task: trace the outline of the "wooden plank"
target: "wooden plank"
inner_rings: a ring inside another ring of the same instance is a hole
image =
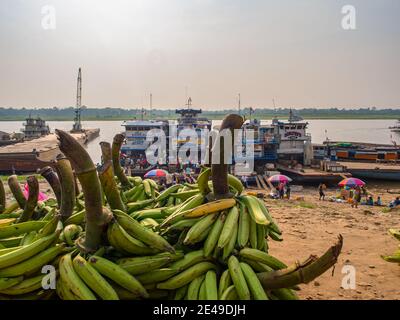
[[[255,176],[258,189],[262,189],[262,188],[258,179],[258,176]]]
[[[265,190],[268,190],[268,188],[264,181],[263,177],[260,175],[258,175],[258,178],[262,186]]]
[[[274,188],[270,181],[268,180],[268,176],[264,175],[263,177],[270,189],[273,190]]]

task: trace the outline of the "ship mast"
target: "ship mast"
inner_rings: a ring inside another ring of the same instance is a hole
[[[238,97],[238,113],[240,116],[241,112],[241,95],[239,92]]]
[[[82,83],[81,68],[79,68],[77,82],[77,91],[76,102],[75,115],[73,127],[73,132],[77,132],[82,131],[81,118],[81,110],[82,104],[81,106],[82,90]]]

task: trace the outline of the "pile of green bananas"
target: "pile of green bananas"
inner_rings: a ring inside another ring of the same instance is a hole
[[[314,257],[290,267],[269,253],[268,240],[282,241],[282,233],[263,202],[253,195],[243,194],[244,188],[239,179],[232,175],[227,174],[228,193],[222,196],[214,194],[211,168],[203,168],[195,184],[176,184],[164,190],[154,180],[126,176],[118,163],[119,149],[124,138],[118,134],[114,140],[111,162],[111,148],[109,144],[101,142],[104,164],[97,171],[88,155],[83,156],[84,150],[57,158],[56,173],[47,168],[42,174],[52,187],[55,197],[42,202],[37,201],[39,187],[35,176],[28,177],[29,193],[28,200],[23,197],[16,175],[9,178],[9,187],[16,200],[6,204],[4,187],[0,179],[0,299],[124,300],[155,299],[259,300],[296,299],[297,284],[303,281],[309,282],[335,263],[342,245],[342,240],[319,261]],[[82,148],[67,133],[59,131],[60,148],[66,155],[76,148]],[[84,192],[78,192],[79,186],[74,179],[73,167]],[[53,269],[53,285],[47,271]]]
[[[381,257],[386,261],[394,263],[400,263],[400,244],[399,247],[392,255],[387,255]],[[396,239],[400,241],[400,229],[389,229],[388,231],[390,235],[391,235]]]
[[[119,186],[121,198],[126,206],[126,211],[113,210],[113,218],[107,228],[105,244],[99,251],[92,255],[80,252],[76,240],[85,233],[85,211],[83,194],[78,194],[72,215],[61,223],[57,202],[53,198],[38,204],[30,221],[17,223],[22,211],[14,201],[0,215],[0,299],[48,299],[57,297],[65,300],[170,299],[293,299],[297,297],[292,289],[264,291],[255,273],[286,268],[285,264],[268,254],[268,237],[280,241],[281,233],[262,201],[253,196],[241,195],[244,188],[237,178],[230,175],[228,179],[233,198],[209,201],[206,196],[212,189],[209,179],[211,169],[206,169],[200,175],[197,184],[175,185],[161,192],[159,187],[153,180],[129,177],[132,187],[127,189]],[[54,265],[57,273],[56,290],[43,290],[43,278],[47,275],[41,271],[44,265]]]

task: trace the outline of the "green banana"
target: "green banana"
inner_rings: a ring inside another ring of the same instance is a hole
[[[115,282],[119,285],[133,293],[137,294],[146,299],[149,295],[144,287],[130,274],[120,266],[104,258],[97,256],[93,256],[89,258],[89,263],[101,274],[109,278]]]
[[[36,240],[37,233],[36,231],[32,231],[30,232],[25,234],[21,240],[20,246],[28,245],[29,244]]]
[[[55,232],[57,228],[59,222],[61,218],[61,215],[54,215],[51,219],[47,221],[46,225],[36,234],[35,240],[39,239],[45,236],[47,236]]]
[[[188,199],[195,195],[197,195],[199,193],[199,189],[195,189],[186,191],[183,192],[171,193],[170,196],[183,200],[183,201]]]
[[[199,188],[201,194],[206,195],[211,192],[211,191],[208,185],[208,181],[211,174],[211,169],[209,168],[204,169],[199,175],[197,179],[198,188]]]
[[[239,253],[240,257],[251,260],[263,263],[276,270],[287,268],[287,265],[282,262],[276,258],[262,251],[256,249],[248,248],[243,248]]]
[[[253,299],[258,300],[268,300],[268,298],[256,274],[251,267],[247,264],[243,262],[240,262],[240,267],[242,271],[253,298]]]
[[[191,281],[187,288],[187,292],[186,297],[187,295],[187,300],[198,300],[200,287],[205,278],[205,275],[202,275],[196,278]]]
[[[83,230],[82,227],[74,224],[70,224],[66,226],[63,231],[65,241],[68,245],[73,246],[75,241],[79,235]]]
[[[74,214],[73,214],[65,220],[64,225],[66,226],[71,224],[80,225],[84,223],[85,219],[86,210],[84,209]]]
[[[176,192],[182,185],[178,184],[177,184],[168,188],[161,193],[155,200],[156,202],[160,202],[168,198],[171,194]]]
[[[206,294],[206,290],[205,281],[203,280],[201,284],[199,289],[198,300],[205,300],[207,299]]]
[[[184,245],[194,244],[201,241],[202,237],[207,229],[210,228],[215,221],[218,217],[218,215],[206,215],[204,217],[191,227],[184,241]]]
[[[237,225],[239,216],[239,212],[236,206],[233,206],[228,212],[222,229],[221,234],[218,240],[217,246],[221,249],[225,247],[228,243],[233,232],[234,226]]]
[[[119,300],[118,295],[112,287],[95,268],[92,267],[84,258],[79,255],[77,255],[73,260],[74,269],[79,276],[85,283],[88,287],[94,291],[98,296],[104,300]]]
[[[250,217],[246,207],[244,206],[242,202],[240,202],[239,207],[240,214],[239,215],[238,236],[237,240],[239,248],[244,248],[247,244],[249,240],[250,230]]]
[[[216,246],[222,230],[224,225],[224,222],[226,217],[224,213],[220,213],[213,225],[207,238],[204,244],[203,251],[204,249],[204,255],[209,258],[212,254]]]
[[[226,289],[232,284],[232,280],[230,276],[229,269],[226,269],[222,274],[219,281],[218,290],[218,297],[221,298]]]
[[[258,224],[266,225],[270,224],[270,222],[265,215],[261,207],[261,204],[256,197],[249,195],[243,195],[245,196],[240,196],[240,199],[244,204],[247,208],[250,215],[254,221]]]
[[[183,300],[185,297],[187,293],[188,287],[188,285],[177,289],[175,292],[174,300]]]
[[[148,209],[137,211],[130,215],[133,218],[140,221],[147,218],[160,219],[164,218],[164,215],[163,208],[154,208],[152,209]]]
[[[184,219],[177,222],[173,224],[163,231],[162,230],[161,234],[166,234],[172,231],[178,230],[181,231],[186,228],[188,227],[192,227],[195,223],[199,221],[202,218],[191,218],[189,219]]]
[[[265,205],[265,204],[261,199],[255,198],[258,201],[260,208],[264,215],[267,219],[269,223],[267,224],[270,228],[272,230],[278,234],[280,234],[281,236],[282,233],[277,224],[272,217],[269,212]]]
[[[115,221],[109,225],[108,230],[108,237],[110,241],[110,237],[114,239],[114,243],[110,243],[119,250],[125,252],[129,254],[144,255],[149,255],[154,254],[158,252],[158,250],[149,247],[139,240],[136,239],[131,236],[119,225],[117,221]]]
[[[218,300],[218,296],[217,281],[216,272],[213,270],[208,270],[205,276],[205,284],[206,296],[207,300]]]
[[[228,266],[231,278],[234,285],[237,293],[240,299],[243,300],[250,300],[250,292],[245,279],[238,260],[235,256],[231,256],[228,260]]]
[[[156,233],[144,227],[138,222],[125,213],[118,210],[114,210],[114,215],[121,226],[125,231],[133,237],[140,240],[149,246],[157,249],[163,251],[168,251],[174,253],[174,248],[162,237]]]
[[[58,234],[53,234],[42,238],[26,246],[24,246],[18,249],[0,256],[0,268],[5,268],[11,266],[28,259],[33,256],[37,254],[48,247],[58,236]]]
[[[185,254],[183,258],[171,264],[170,268],[177,269],[182,271],[194,265],[207,260],[207,259],[204,255],[204,254],[203,250],[195,250],[197,251],[192,251]]]
[[[51,247],[50,247],[19,263],[11,265],[11,266],[0,269],[0,277],[15,277],[17,276],[31,274],[39,270],[44,266],[56,258],[59,254],[63,252],[64,248],[63,244]]]
[[[237,293],[236,289],[234,285],[231,285],[224,291],[220,298],[220,300],[239,300],[239,297]]]
[[[205,273],[210,269],[214,269],[217,267],[213,263],[209,262],[201,262],[187,269],[176,275],[164,282],[159,283],[157,286],[158,289],[174,290],[186,285],[194,279],[199,276]]]
[[[59,266],[60,276],[65,286],[66,291],[69,291],[80,300],[96,300],[96,298],[92,291],[90,290],[76,272],[73,266],[72,258],[70,253],[65,255],[60,259]]]
[[[225,261],[230,255],[233,251],[235,247],[236,241],[237,243],[238,226],[239,225],[235,224],[233,229],[232,234],[226,246],[224,246],[223,251],[222,259]]]
[[[152,198],[152,192],[151,185],[148,179],[144,179],[142,183],[143,183],[144,191],[147,197]]]
[[[16,236],[24,234],[33,231],[37,231],[44,227],[47,223],[44,221],[26,221],[28,222],[23,222],[6,226],[4,226],[0,227],[0,239],[2,239]]]
[[[263,225],[259,225],[258,223],[257,228],[257,249],[261,251],[265,251],[265,243],[266,245],[265,238],[266,234],[265,230],[265,226]]]
[[[160,282],[165,281],[180,272],[180,271],[181,270],[168,267],[169,268],[164,268],[153,270],[149,272],[143,273],[136,276],[136,278],[141,284],[146,285],[153,284],[155,285]]]
[[[45,275],[41,275],[31,278],[25,279],[17,284],[13,286],[6,289],[1,290],[0,293],[10,295],[20,295],[32,292],[38,289],[42,288],[42,280]]]
[[[132,202],[127,204],[128,212],[128,214],[131,214],[139,210],[141,210],[149,206],[154,203],[154,199],[147,199],[142,201]]]
[[[23,281],[23,277],[21,275],[20,277],[8,278],[0,277],[0,291],[7,289],[14,286]]]
[[[166,253],[162,253],[150,256],[127,258],[118,259],[117,264],[132,275],[136,275],[148,272],[154,270],[158,269],[174,261],[178,260],[183,257],[183,253],[178,251],[176,254]]]
[[[239,195],[243,192],[244,188],[244,187],[242,183],[236,176],[229,174],[228,175],[228,185],[232,187],[236,190],[237,190],[237,195]]]
[[[249,227],[249,238],[250,246],[255,249],[259,248],[258,247],[258,242],[257,244],[258,239],[257,232],[257,224],[250,216]]]
[[[19,236],[17,237],[12,237],[4,239],[0,239],[0,243],[1,247],[10,248],[14,247],[19,246],[23,238],[23,236]]]

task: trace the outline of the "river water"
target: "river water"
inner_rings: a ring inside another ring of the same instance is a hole
[[[327,137],[331,140],[391,144],[392,139],[400,145],[400,135],[392,132],[387,128],[394,124],[396,120],[334,120],[308,120],[309,124],[308,132],[311,134],[313,143],[322,143]],[[95,163],[100,161],[100,157],[101,153],[99,145],[99,141],[106,141],[111,142],[115,134],[123,131],[124,127],[121,126],[124,121],[84,121],[82,125],[86,128],[100,128],[100,136],[87,145],[88,151]],[[11,121],[3,122],[0,122],[0,131],[10,132],[18,132],[22,127],[22,121]],[[56,129],[71,130],[73,121],[47,121],[52,132]],[[219,124],[221,121],[213,121],[213,126]],[[262,123],[270,123],[270,120],[267,120]]]

